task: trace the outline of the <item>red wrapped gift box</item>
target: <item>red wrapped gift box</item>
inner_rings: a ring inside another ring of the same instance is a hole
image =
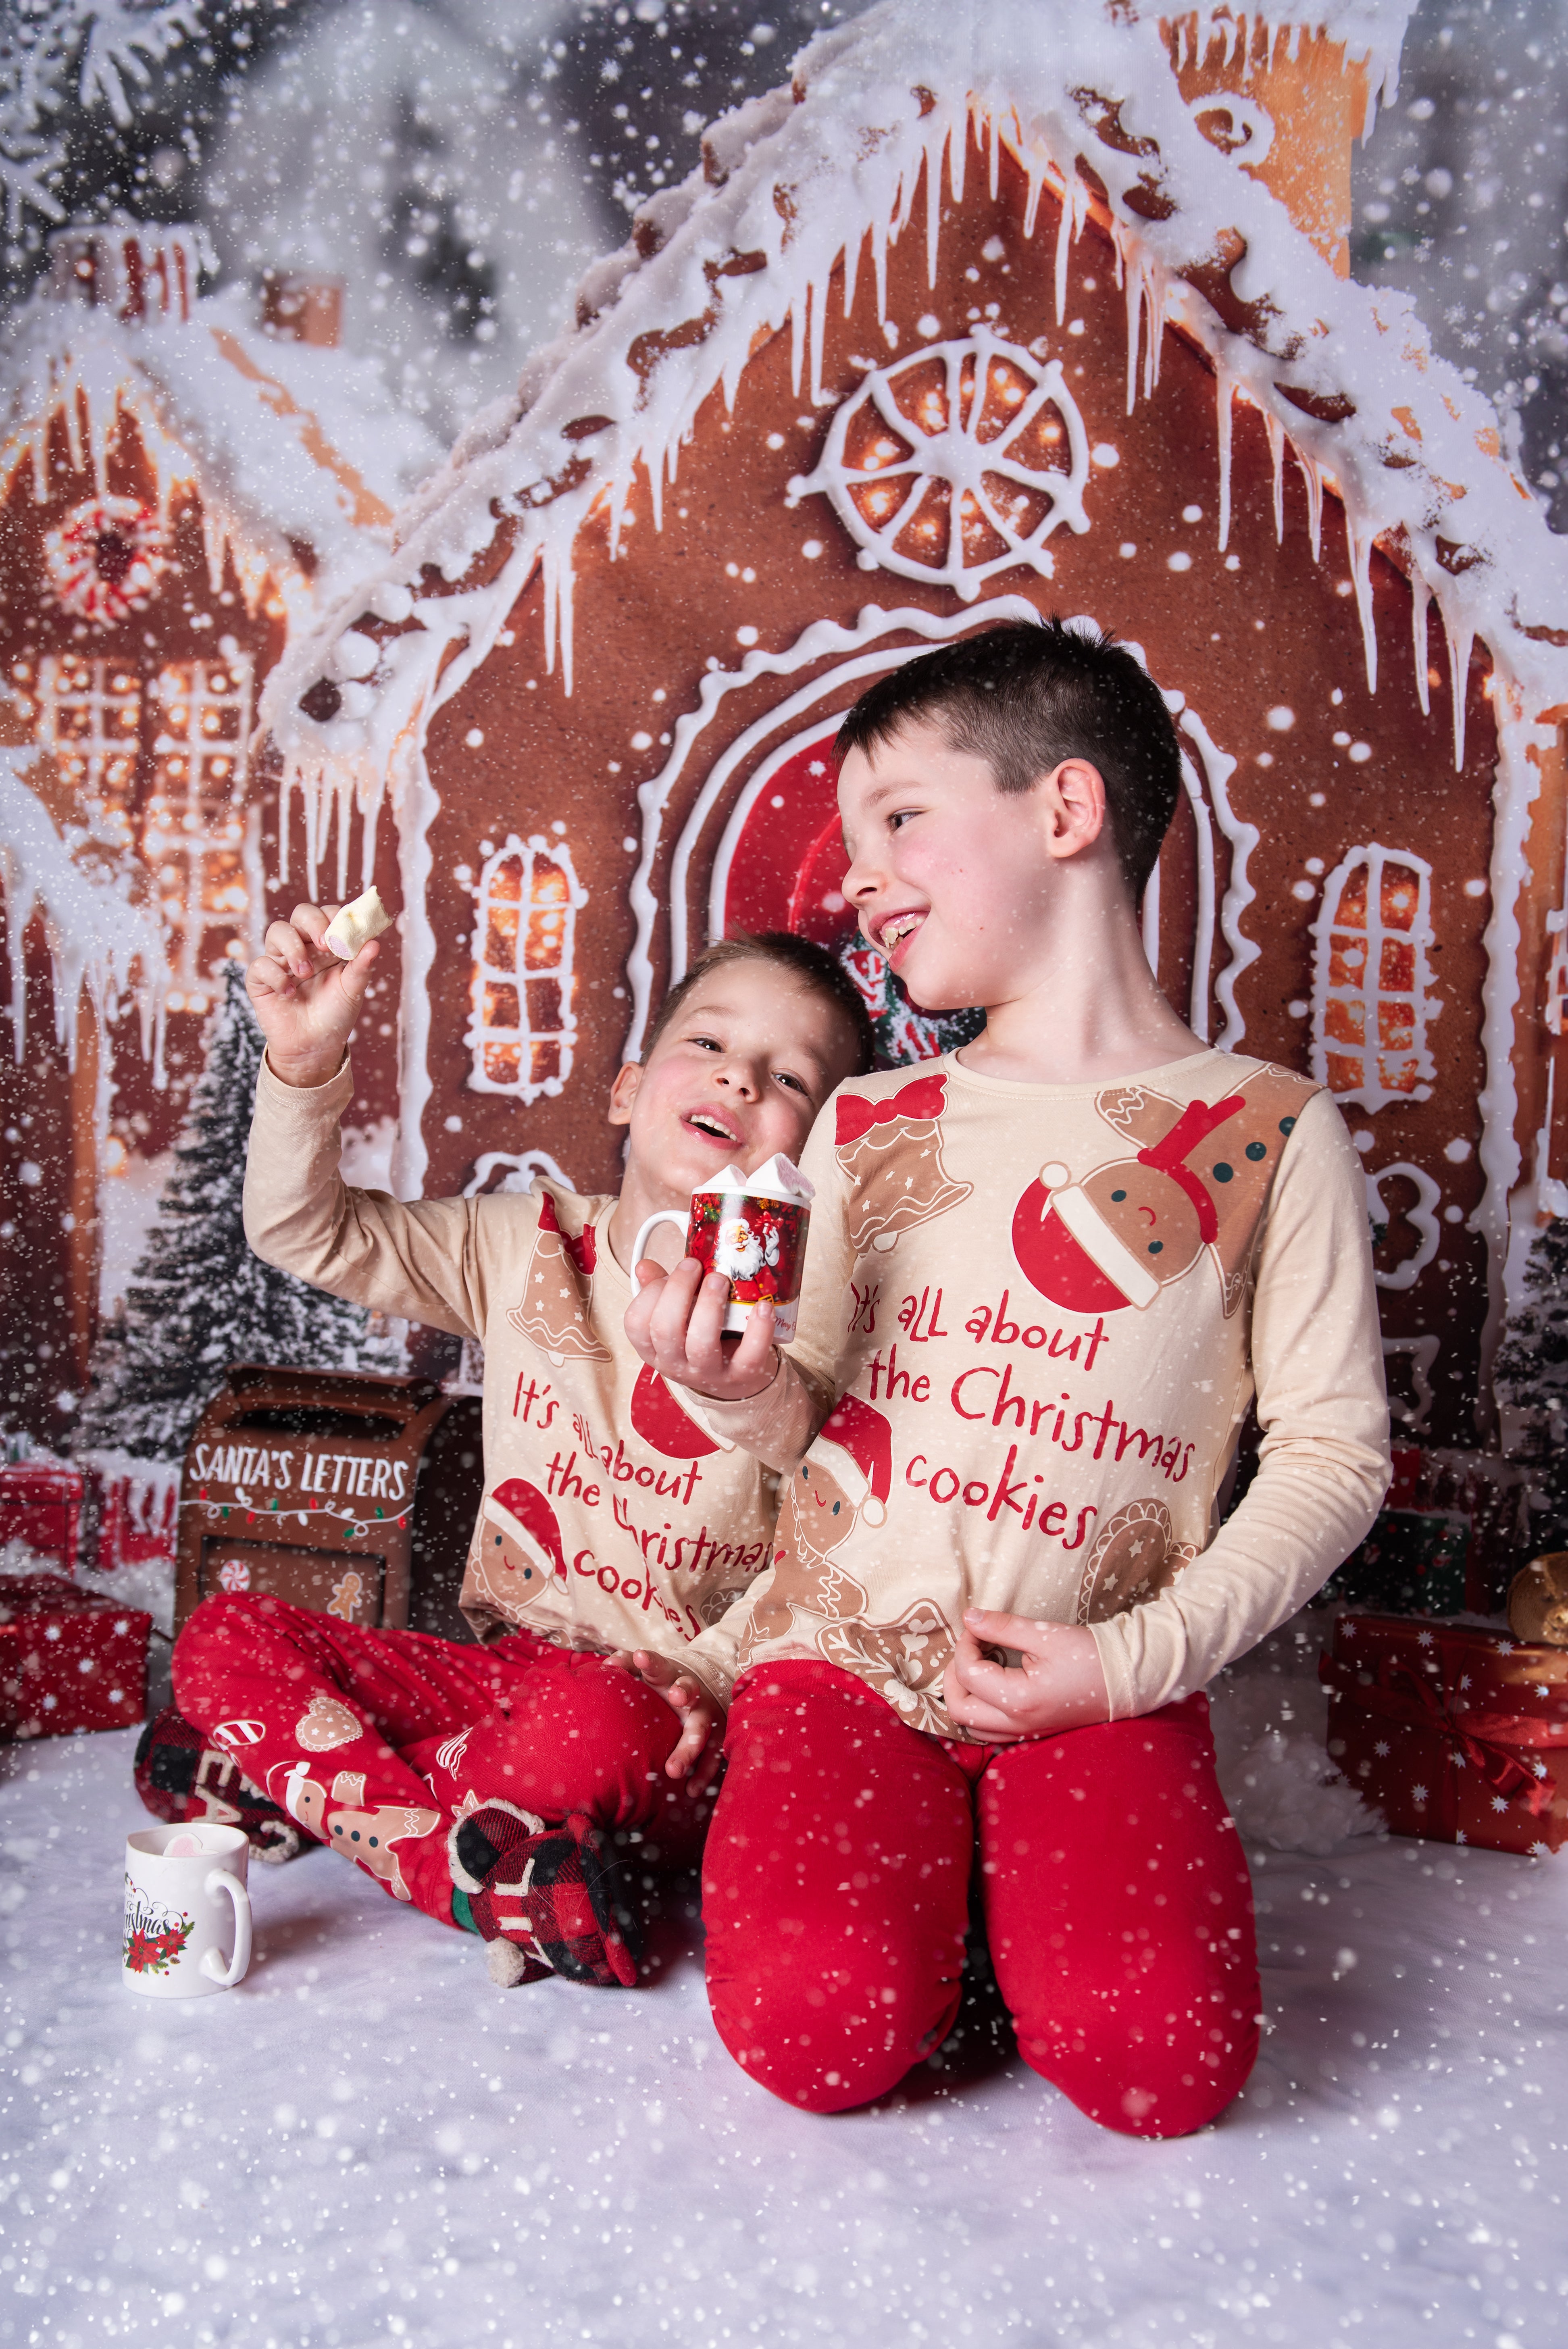
[[[146,1666],[151,1616],[88,1592],[57,1576],[39,1574],[0,1578],[0,1738],[20,1739],[134,1725],[145,1718]]]
[[[77,1557],[84,1485],[81,1471],[62,1462],[28,1462],[0,1464],[0,1544],[15,1537],[35,1550],[55,1556],[66,1575],[74,1574]]]
[[[1556,1851],[1568,1837],[1568,1650],[1519,1644],[1502,1631],[1347,1612],[1336,1622],[1333,1645],[1318,1668],[1329,1692],[1328,1752],[1347,1779],[1398,1834],[1526,1854]]]

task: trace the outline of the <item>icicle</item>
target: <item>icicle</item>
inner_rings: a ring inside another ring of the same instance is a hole
[[[1059,218],[1055,257],[1056,316],[1058,326],[1065,323],[1068,285],[1068,263],[1072,235],[1074,206],[1068,190],[1064,188],[1062,207]],[[1119,270],[1119,249],[1118,245],[1118,264]]]
[[[1412,633],[1417,696],[1423,717],[1429,714],[1429,609],[1431,598],[1431,591],[1423,574],[1412,564],[1410,574]]]
[[[962,206],[968,164],[969,117],[965,100],[961,127],[951,112],[947,119],[948,126],[946,131],[950,191],[954,206]]]
[[[1024,233],[1026,240],[1032,241],[1037,224],[1040,202],[1047,182],[1048,165],[1032,157],[1027,161],[1027,181],[1024,223]],[[1024,141],[1020,134],[1020,151],[1024,149]]]
[[[808,334],[810,377],[809,402],[812,407],[829,404],[822,379],[822,370],[825,353],[825,333],[827,303],[825,284],[820,290],[812,305]]]
[[[1126,411],[1131,417],[1136,408],[1140,344],[1143,305],[1142,277],[1130,255],[1125,260],[1123,286],[1126,318],[1127,347],[1127,387]],[[1117,242],[1119,254],[1121,241],[1119,235]]]
[[[937,276],[942,203],[943,150],[940,136],[936,140],[927,140],[925,153],[926,221],[926,257],[928,287],[934,288]]]
[[[871,236],[878,323],[884,322],[887,315],[887,270],[888,241],[886,224],[873,211],[870,232]]]
[[[1309,541],[1314,562],[1321,560],[1323,494],[1322,474],[1315,460],[1297,443],[1293,440],[1292,450],[1305,486],[1308,507]]]
[[[66,427],[68,455],[72,471],[78,474],[84,471],[85,457],[81,406],[88,404],[88,396],[84,388],[73,380],[61,404]],[[98,485],[102,495],[102,481]],[[88,419],[90,429],[90,407]]]
[[[1363,636],[1364,651],[1369,693],[1376,695],[1377,676],[1377,651],[1375,615],[1370,574],[1370,561],[1377,528],[1363,517],[1353,517],[1348,502],[1344,509],[1353,585]]]
[[[1219,505],[1218,546],[1222,553],[1227,548],[1231,517],[1232,492],[1233,413],[1236,386],[1233,379],[1222,372],[1216,375],[1218,429]]]
[[[1476,631],[1450,608],[1450,597],[1440,587],[1436,594],[1448,650],[1452,711],[1455,771],[1463,771],[1465,748],[1469,668]]]
[[[346,902],[349,895],[347,880],[354,792],[353,770],[345,762],[338,770],[334,779],[334,805],[337,839],[336,878],[336,898],[339,903]]]
[[[1262,410],[1271,459],[1273,481],[1273,505],[1277,543],[1283,543],[1284,516],[1283,463],[1284,442],[1284,424],[1269,407]]]
[[[800,395],[805,342],[806,316],[809,311],[811,296],[811,281],[808,278],[801,298],[790,306],[791,356],[791,397],[797,400]]]
[[[1158,264],[1150,261],[1144,264],[1140,272],[1142,293],[1148,310],[1148,329],[1144,365],[1144,398],[1150,398],[1160,380],[1163,352],[1163,327],[1166,311],[1167,282],[1164,271]]]
[[[989,110],[987,124],[988,138],[989,196],[993,204],[996,202],[999,192],[999,178],[1001,146],[1000,120],[996,108],[993,105]]]

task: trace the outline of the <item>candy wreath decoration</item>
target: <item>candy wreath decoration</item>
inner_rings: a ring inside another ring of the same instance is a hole
[[[44,541],[49,592],[61,610],[100,629],[115,626],[152,601],[170,564],[168,533],[153,510],[129,498],[107,496],[92,499],[72,510]]]

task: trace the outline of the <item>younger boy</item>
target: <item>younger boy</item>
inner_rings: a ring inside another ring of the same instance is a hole
[[[803,1161],[817,1187],[799,1338],[772,1382],[724,1358],[689,1266],[646,1286],[628,1326],[650,1362],[710,1397],[707,1416],[789,1475],[770,1572],[693,1652],[740,1669],[705,1872],[709,1988],[720,2035],[752,2075],[793,2105],[832,2112],[881,2095],[952,2026],[975,1859],[993,1959],[1026,2061],[1105,2126],[1150,2137],[1190,2132],[1230,2103],[1255,2059],[1259,1996],[1247,1864],[1217,1785],[1203,1684],[1310,1597],[1368,1527],[1387,1479],[1387,1418],[1361,1170],[1330,1096],[1300,1076],[1202,1044],[1160,995],[1144,957],[1135,912],[1180,792],[1179,747],[1161,694],[1126,649],[1056,625],[1002,626],[910,663],[867,692],[838,736],[849,901],[918,1004],[985,1008],[985,1031],[954,1056],[852,1082],[823,1113]],[[1263,1433],[1258,1476],[1222,1527],[1214,1501],[1253,1401]],[[824,1425],[800,1367],[840,1397]]]
[[[306,905],[272,927],[247,985],[267,1040],[246,1171],[245,1230],[258,1255],[335,1295],[484,1341],[485,1490],[459,1603],[485,1646],[354,1627],[271,1598],[210,1597],[192,1616],[174,1651],[175,1720],[159,1724],[138,1770],[145,1797],[166,1817],[211,1816],[206,1787],[250,1826],[262,1856],[297,1847],[294,1825],[346,1852],[398,1897],[486,1939],[495,1979],[635,1980],[600,1838],[604,1830],[640,1844],[642,1859],[689,1865],[699,1850],[726,1683],[689,1651],[769,1558],[778,1478],[709,1428],[625,1342],[632,1242],[646,1216],[676,1207],[732,1161],[749,1173],[778,1152],[797,1155],[820,1106],[843,1077],[872,1066],[872,1035],[854,985],[825,951],[784,934],[724,941],[666,998],[640,1061],[621,1068],[608,1113],[630,1136],[620,1196],[583,1197],[541,1179],[531,1194],[407,1203],[343,1185],[337,1120],[354,1095],[346,1049],[378,948],[342,964],[323,943],[331,910]],[[771,1355],[769,1314],[736,1348],[743,1382]]]

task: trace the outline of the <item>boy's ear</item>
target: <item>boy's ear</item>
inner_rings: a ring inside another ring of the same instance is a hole
[[[639,1090],[644,1071],[641,1064],[629,1061],[623,1064],[612,1086],[607,1113],[609,1122],[614,1125],[627,1125],[630,1121],[633,1104]]]
[[[1041,788],[1042,810],[1047,827],[1047,854],[1063,860],[1081,854],[1098,841],[1106,827],[1107,799],[1104,782],[1097,768],[1087,760],[1070,757],[1043,779]]]

